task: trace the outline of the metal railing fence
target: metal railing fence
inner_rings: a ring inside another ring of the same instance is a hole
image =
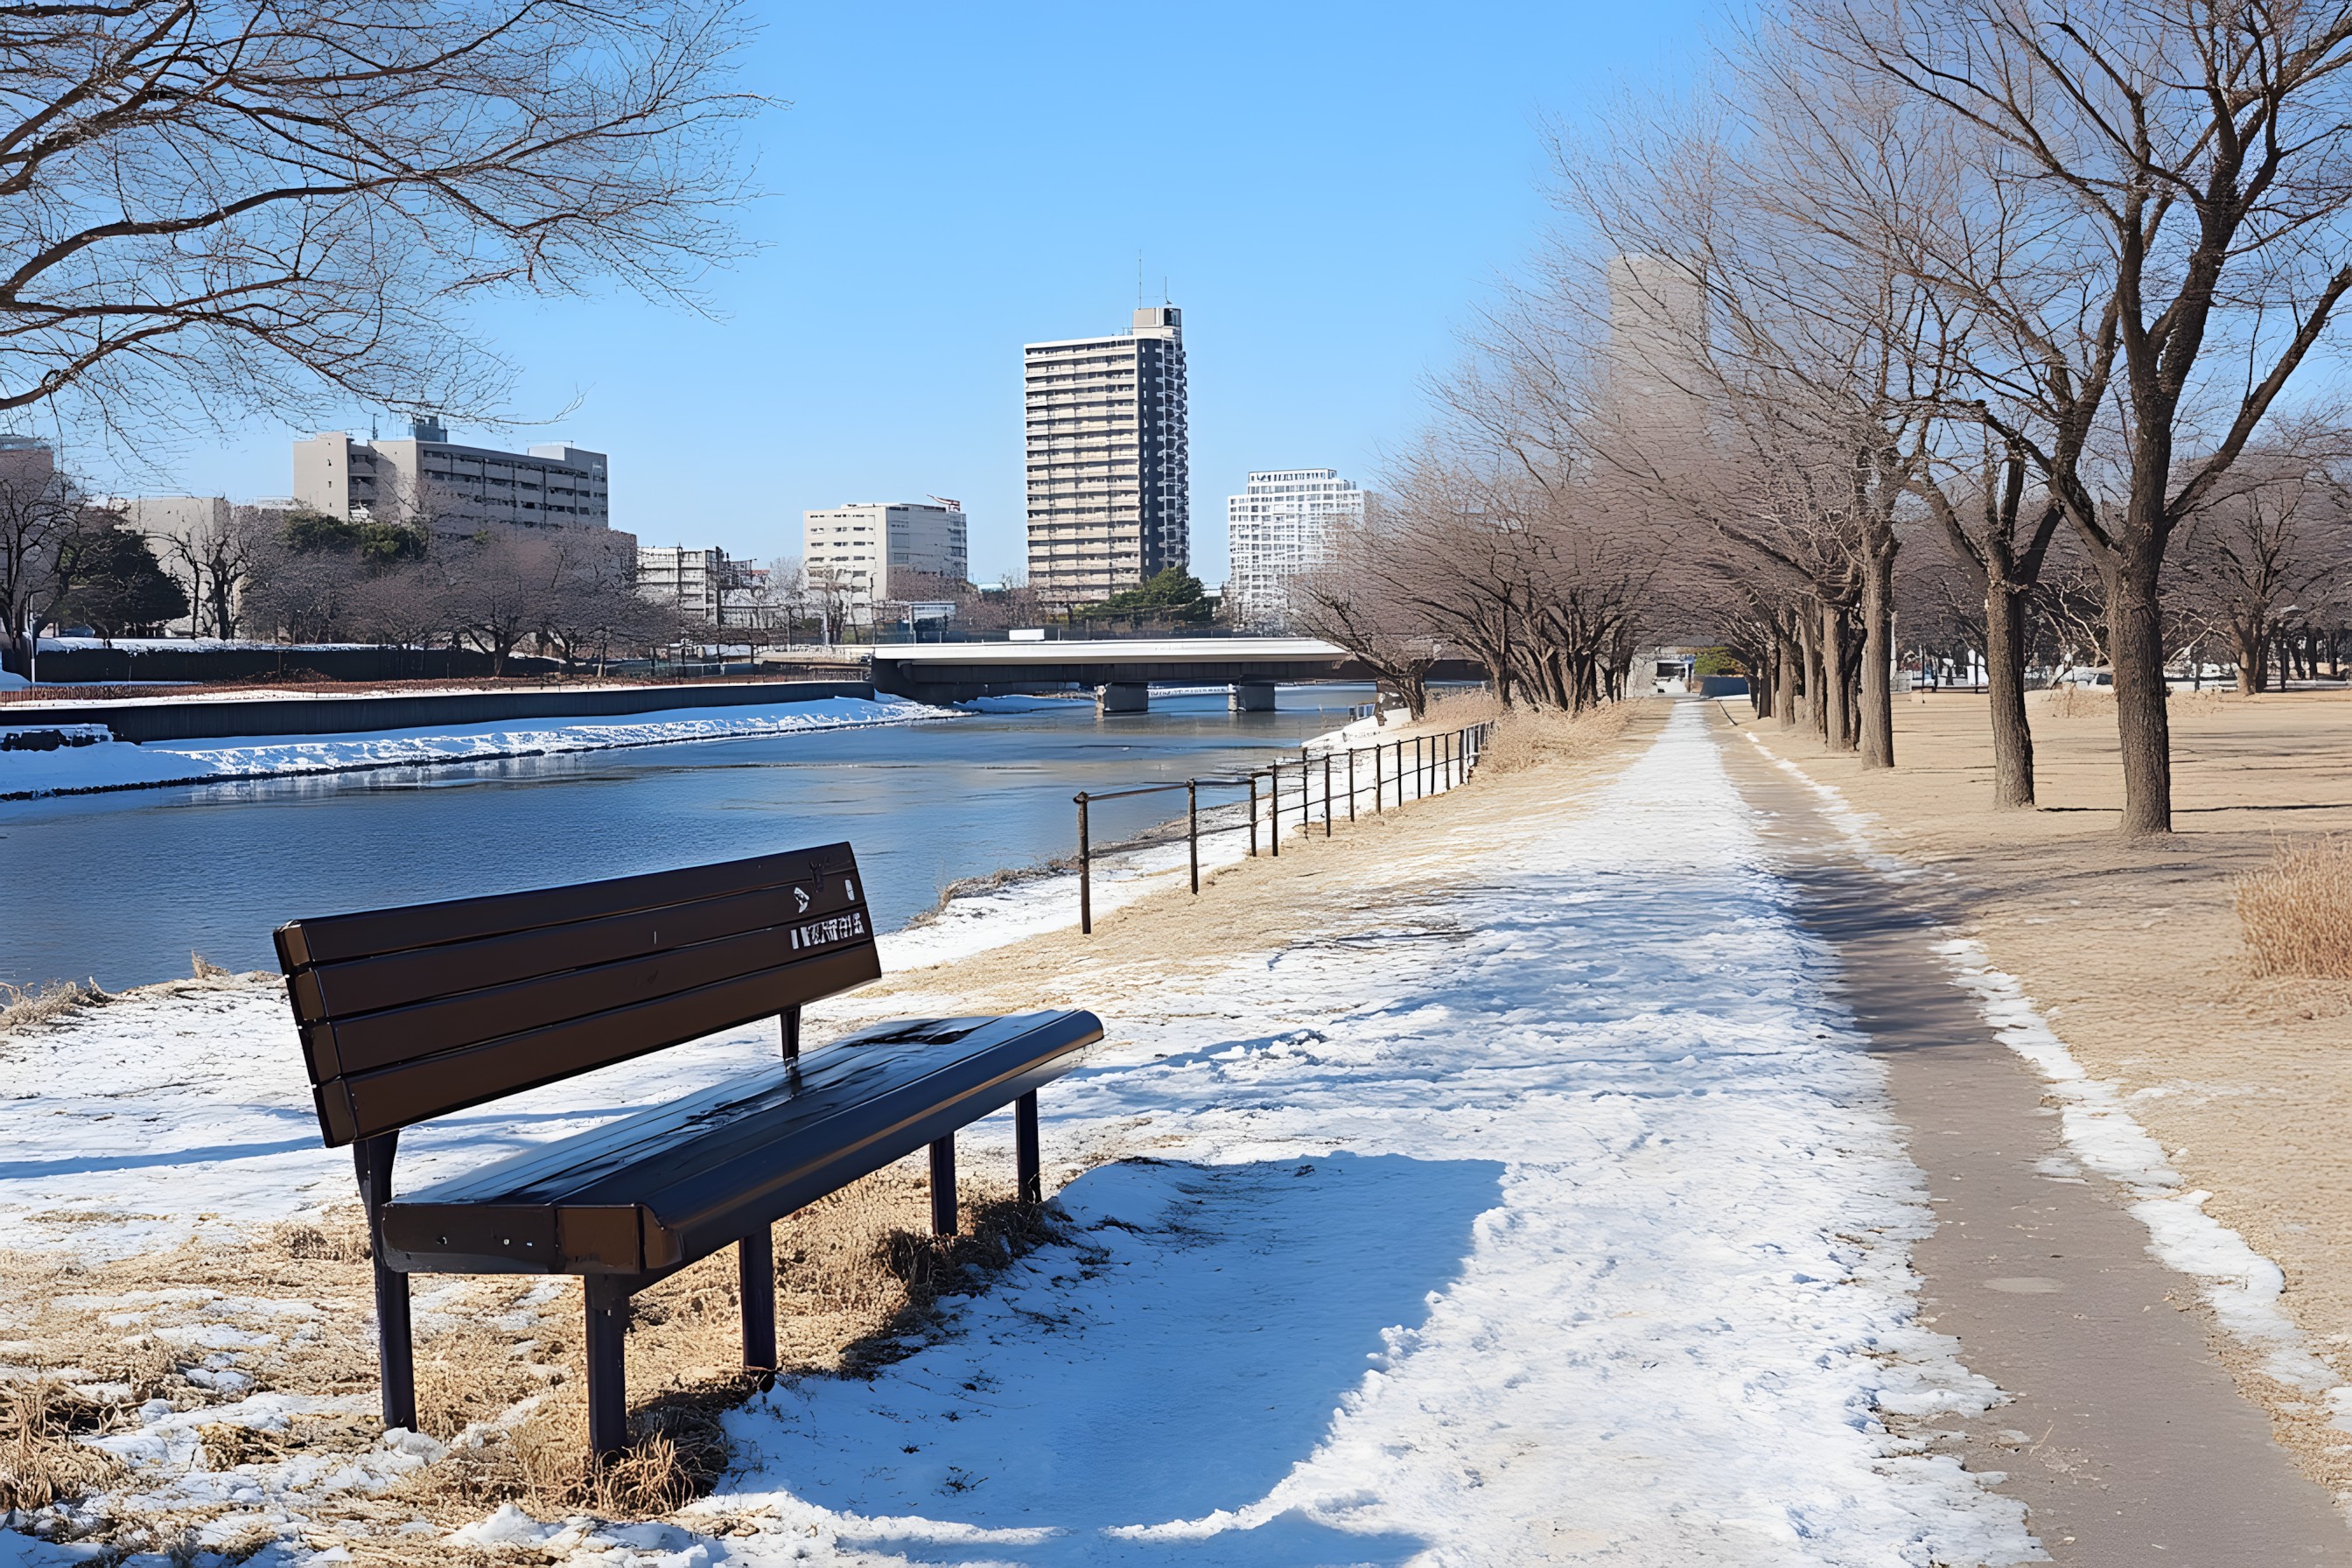
[[[1491,723],[1481,722],[1451,731],[1318,752],[1305,743],[1296,763],[1285,758],[1234,777],[1196,777],[1175,783],[1075,795],[1081,933],[1092,931],[1092,872],[1096,853],[1091,841],[1090,805],[1097,803],[1183,791],[1186,796],[1185,828],[1192,893],[1200,893],[1201,793],[1203,789],[1246,791],[1244,822],[1205,832],[1248,832],[1250,858],[1260,856],[1262,823],[1270,857],[1280,857],[1286,808],[1285,777],[1295,777],[1297,825],[1301,836],[1310,833],[1318,814],[1327,840],[1341,808],[1349,823],[1357,820],[1360,801],[1369,789],[1373,816],[1461,786],[1474,775],[1492,729]],[[1359,758],[1370,757],[1369,781],[1360,778]]]

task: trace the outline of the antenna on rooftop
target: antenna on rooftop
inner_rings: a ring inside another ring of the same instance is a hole
[[[1138,309],[1142,309],[1145,300],[1144,279],[1144,258],[1142,250],[1139,248],[1138,264]]]

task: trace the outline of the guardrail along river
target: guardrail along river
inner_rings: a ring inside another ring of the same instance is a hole
[[[855,845],[877,918],[889,931],[932,904],[949,882],[1072,852],[1074,793],[1235,772],[1339,725],[1369,688],[1285,687],[1275,712],[1228,714],[1223,695],[1155,696],[1150,713],[1097,718],[1089,701],[1050,702],[1031,712],[975,714],[946,721],[504,761],[0,804],[0,885],[9,891],[0,938],[0,981],[90,980],[110,989],[188,974],[192,952],[234,970],[274,967],[270,931],[288,919],[634,874],[843,838]],[[1134,835],[1168,815],[1170,795],[1097,807],[1097,843]]]

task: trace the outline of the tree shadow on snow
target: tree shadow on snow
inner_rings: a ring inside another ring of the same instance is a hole
[[[746,1468],[719,1495],[782,1490],[845,1516],[844,1543],[928,1563],[1307,1565],[1402,1563],[1428,1544],[1409,1535],[1360,1533],[1320,1524],[1296,1511],[1211,1520],[1258,1506],[1327,1436],[1336,1412],[1389,1351],[1385,1331],[1417,1329],[1473,1249],[1476,1217],[1499,1205],[1500,1163],[1339,1154],[1230,1166],[1129,1161],[1087,1172],[1060,1194],[1074,1242],[1043,1248],[1007,1271],[992,1293],[960,1308],[952,1334],[867,1381],[814,1377],[780,1387],[729,1418],[729,1435]],[[1200,1521],[1181,1535],[1136,1538],[1111,1531]]]

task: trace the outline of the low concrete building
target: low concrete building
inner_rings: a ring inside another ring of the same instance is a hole
[[[744,586],[744,567],[719,549],[691,549],[682,546],[639,546],[636,551],[637,591],[645,596],[676,607],[683,622],[711,626],[721,626],[727,603]]]
[[[931,503],[852,503],[835,509],[808,510],[803,513],[803,563],[812,595],[838,602],[845,617],[854,624],[873,625],[877,605],[907,600],[910,576],[942,580],[953,585],[968,581],[968,521],[959,503],[933,497]],[[936,590],[927,581],[920,595],[928,600]]]
[[[536,445],[522,454],[452,443],[439,421],[419,417],[407,438],[358,437],[332,431],[294,444],[293,495],[301,505],[336,517],[428,523],[437,534],[471,535],[488,524],[526,529],[611,527],[607,455],[563,444]]]

